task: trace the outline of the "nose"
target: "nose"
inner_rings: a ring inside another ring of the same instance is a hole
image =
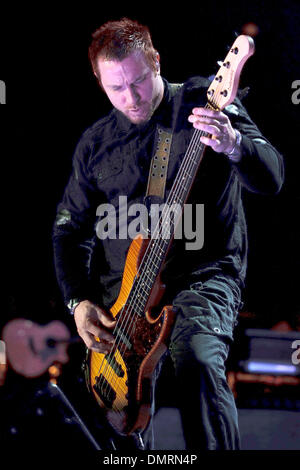
[[[140,97],[135,87],[133,86],[128,86],[125,92],[125,97],[127,106],[129,107],[134,106],[138,104],[140,100]]]

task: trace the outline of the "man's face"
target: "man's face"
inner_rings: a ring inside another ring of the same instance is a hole
[[[158,71],[151,69],[142,52],[134,52],[126,58],[120,61],[112,60],[98,59],[98,66],[101,78],[102,86],[113,106],[125,115],[133,124],[140,124],[148,121],[159,104],[163,95],[163,83]]]

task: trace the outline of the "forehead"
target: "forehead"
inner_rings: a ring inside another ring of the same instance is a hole
[[[146,73],[150,70],[150,66],[146,61],[144,54],[141,52],[134,52],[124,59],[120,61],[114,60],[107,60],[103,58],[98,58],[98,66],[103,84],[108,84],[118,82],[118,83],[124,80],[132,81],[142,74]]]

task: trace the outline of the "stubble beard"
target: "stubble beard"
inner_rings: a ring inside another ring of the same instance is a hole
[[[142,125],[148,122],[152,117],[154,113],[158,107],[162,99],[163,93],[161,93],[159,89],[156,95],[155,95],[150,104],[148,110],[145,110],[145,115],[140,117],[136,115],[136,118],[128,112],[129,113],[124,115],[134,124],[138,125]],[[141,103],[137,108],[142,107],[149,104],[146,101],[145,103]]]

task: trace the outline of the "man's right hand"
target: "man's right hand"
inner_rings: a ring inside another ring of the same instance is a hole
[[[106,312],[98,306],[88,300],[84,300],[77,305],[74,312],[74,317],[76,324],[78,333],[88,348],[96,352],[104,353],[105,354],[110,352],[114,342],[114,336],[107,330],[113,328],[117,321],[113,319],[112,315]],[[97,336],[100,341],[95,340]]]

